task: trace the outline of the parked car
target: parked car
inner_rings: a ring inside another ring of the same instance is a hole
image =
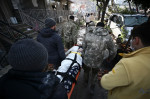
[[[148,19],[148,17],[144,15],[140,14],[131,14],[133,15],[127,14],[113,14],[109,17],[107,25],[109,26],[111,30],[115,37],[116,38],[117,38],[119,34],[123,35],[124,40],[128,40],[129,37],[131,33],[131,29],[132,30],[134,26],[139,25],[147,21]]]

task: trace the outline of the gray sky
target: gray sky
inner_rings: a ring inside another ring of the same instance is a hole
[[[122,4],[125,0],[115,0],[115,3],[118,4]]]

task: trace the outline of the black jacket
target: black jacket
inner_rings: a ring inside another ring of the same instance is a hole
[[[52,73],[40,72],[25,72],[19,71],[11,70],[1,78],[0,79],[0,99],[67,99],[67,94],[65,88],[59,83],[59,79],[54,75]]]
[[[48,52],[49,55],[48,60],[50,64],[57,64],[55,65],[59,64],[60,66],[61,61],[65,59],[65,53],[64,48],[61,37],[58,35],[58,32],[49,28],[45,28],[41,30],[37,38],[37,42],[38,41],[43,44],[46,48]]]

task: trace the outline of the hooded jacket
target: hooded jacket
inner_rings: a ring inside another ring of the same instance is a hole
[[[49,28],[45,28],[41,30],[37,38],[37,42],[38,41],[43,44],[46,48],[48,52],[48,60],[49,64],[57,64],[55,65],[59,64],[58,65],[62,62],[61,61],[65,59],[65,53],[64,48],[61,37],[58,35],[58,32]]]
[[[69,21],[64,23],[62,29],[62,33],[64,41],[64,43],[69,42],[74,42],[75,45],[77,42],[78,29],[76,24],[75,24],[73,20],[69,20]]]
[[[21,71],[11,70],[1,78],[0,79],[0,99],[67,99],[67,96],[65,88],[61,85],[59,84],[59,80],[56,76],[51,73],[43,72],[27,72]]]
[[[113,58],[115,56],[116,52],[115,46],[112,39],[107,30],[101,27],[95,27],[91,26],[88,28],[88,32],[85,36],[83,43],[83,57],[84,57],[83,61],[85,65],[93,68],[99,68],[101,65],[104,59],[109,58],[107,57]]]
[[[131,53],[127,54],[124,55],[122,59],[118,62],[112,70],[112,71],[107,74],[106,74],[102,77],[101,82],[102,87],[108,90],[109,90],[108,99],[150,99],[150,78],[149,80],[150,72],[150,47],[145,47]]]

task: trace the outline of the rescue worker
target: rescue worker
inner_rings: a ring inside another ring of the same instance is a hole
[[[65,56],[64,45],[63,45],[61,37],[59,36],[57,31],[56,30],[56,24],[55,20],[54,20],[51,18],[47,18],[45,21],[45,28],[42,29],[38,35],[37,40],[38,41],[43,44],[46,48],[48,52],[49,57],[48,58],[49,66],[55,68],[53,69],[57,69],[61,64],[61,61],[65,59]]]
[[[63,25],[66,21],[66,19],[65,19],[61,17],[60,16],[60,21],[56,26],[56,31],[58,31],[58,34],[62,37],[62,29]],[[62,39],[63,39],[64,38],[62,38]]]
[[[145,23],[135,28],[134,28],[131,33],[132,38],[131,45],[132,47],[135,51],[131,53],[127,54],[126,53],[123,57],[108,74],[103,75],[105,76],[100,75],[98,77],[99,81],[101,78],[101,84],[104,89],[109,90],[108,97],[108,99],[149,99],[150,97],[150,81],[149,77],[150,73],[150,23]],[[102,76],[102,78],[100,77]]]
[[[113,41],[111,37],[106,29],[104,29],[104,23],[100,22],[99,22],[95,28],[87,30],[89,31],[85,36],[83,43],[83,61],[85,65],[83,66],[84,72],[84,79],[85,83],[88,83],[89,80],[91,83],[89,83],[90,87],[90,92],[93,96],[95,85],[96,79],[97,79],[96,77],[98,72],[102,65],[103,60],[106,60],[104,59],[109,58],[110,60],[115,56],[116,52],[115,46]]]
[[[77,40],[78,30],[77,26],[74,22],[74,16],[70,16],[70,20],[69,21],[64,23],[62,29],[62,34],[65,47],[65,48],[69,49],[70,48],[75,44],[77,44]]]

